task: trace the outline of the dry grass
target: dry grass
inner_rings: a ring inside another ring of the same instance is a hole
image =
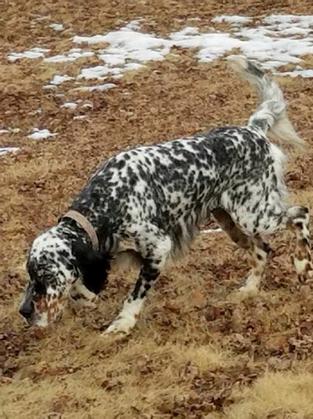
[[[292,240],[287,233],[273,239],[275,254],[261,293],[246,301],[239,301],[235,292],[247,272],[246,256],[231,244],[224,235],[204,235],[199,238],[184,261],[164,272],[150,298],[134,332],[126,339],[101,338],[100,333],[113,318],[134,279],[134,274],[121,275],[115,272],[97,310],[75,312],[69,307],[61,323],[41,332],[27,329],[18,317],[16,308],[26,279],[23,265],[30,242],[39,231],[53,224],[101,160],[128,146],[166,140],[227,123],[236,124],[244,122],[255,105],[255,95],[232,75],[222,61],[209,65],[199,64],[191,51],[176,50],[163,62],[153,64],[144,70],[126,75],[117,88],[103,94],[84,94],[73,91],[71,83],[66,88],[67,97],[89,99],[95,106],[84,121],[73,121],[72,114],[60,108],[61,100],[41,87],[56,71],[76,75],[79,63],[45,66],[27,62],[8,65],[4,54],[41,44],[51,48],[56,53],[68,48],[68,39],[71,33],[100,33],[139,16],[146,18],[146,28],[163,34],[184,26],[197,16],[197,24],[206,27],[211,16],[228,13],[249,14],[257,17],[271,13],[313,13],[310,1],[158,1],[39,1],[2,1],[0,11],[4,40],[0,46],[0,96],[2,125],[21,128],[21,132],[0,137],[0,145],[19,145],[23,150],[15,156],[1,159],[0,190],[0,231],[3,242],[0,251],[1,304],[0,309],[0,417],[7,418],[173,418],[313,418],[313,365],[310,359],[313,347],[313,309],[311,285],[297,284],[289,259]],[[286,178],[294,201],[313,206],[311,115],[313,92],[311,80],[285,78],[280,81],[290,105],[290,116],[309,146],[305,156],[292,155]],[[60,134],[53,141],[38,143],[27,140],[26,135],[34,126],[47,127]],[[48,22],[63,22],[67,28],[64,37],[58,37],[42,23],[31,24],[37,15],[48,15]],[[40,106],[43,110],[40,115],[35,112]]]
[[[240,401],[227,410],[227,416],[231,419],[244,419],[254,417],[260,418],[263,417],[287,417],[308,418],[312,417],[313,407],[313,402],[310,388],[311,389],[313,385],[313,377],[311,373],[304,372],[299,374],[286,372],[282,373],[268,373],[256,381],[252,388],[246,388],[234,391],[234,397]]]

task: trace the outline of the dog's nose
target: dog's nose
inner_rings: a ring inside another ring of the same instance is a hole
[[[20,307],[19,312],[23,317],[27,319],[31,317],[32,313],[33,313],[34,307],[33,303],[31,302],[32,303],[24,304]]]

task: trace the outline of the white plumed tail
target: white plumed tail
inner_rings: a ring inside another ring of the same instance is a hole
[[[286,104],[281,90],[277,84],[269,77],[256,65],[243,56],[234,55],[227,58],[231,66],[241,77],[249,82],[256,87],[260,95],[261,103],[257,109],[249,119],[248,126],[260,129],[266,134],[268,132],[274,135],[277,139],[282,140],[296,146],[303,148],[305,144],[303,140],[298,136],[289,119],[286,110]]]

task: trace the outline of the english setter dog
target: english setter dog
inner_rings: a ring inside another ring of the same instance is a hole
[[[267,133],[271,132],[284,141],[300,146],[304,143],[297,135],[286,114],[286,105],[281,91],[277,84],[256,65],[242,56],[231,56],[228,61],[238,73],[256,87],[262,102],[244,127],[227,126],[204,133],[156,145],[139,147],[119,153],[104,162],[102,166],[91,178],[73,202],[69,212],[62,217],[56,225],[39,235],[34,241],[30,250],[27,265],[29,280],[19,311],[30,324],[44,327],[59,317],[68,295],[74,299],[94,302],[97,295],[104,288],[111,265],[122,254],[132,254],[140,264],[140,271],[136,284],[126,300],[118,317],[110,324],[105,333],[116,332],[128,333],[135,325],[148,292],[155,283],[167,261],[185,249],[199,232],[199,226],[213,217],[236,244],[249,252],[251,256],[251,270],[241,292],[256,292],[264,273],[270,248],[262,239],[282,228],[292,228],[296,235],[296,245],[293,260],[300,281],[312,276],[313,268],[311,259],[309,238],[309,211],[306,207],[286,205],[287,193],[283,177],[283,167],[286,159],[282,151],[267,138]]]

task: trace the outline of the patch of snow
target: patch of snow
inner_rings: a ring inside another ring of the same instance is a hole
[[[135,20],[130,22],[123,28],[125,29],[129,29],[135,31],[139,31],[140,29],[140,24],[139,20]]]
[[[43,58],[47,52],[51,51],[50,50],[45,48],[40,48],[36,47],[26,51],[18,53],[10,53],[7,57],[9,61],[14,62],[20,59],[26,58],[31,59],[36,59]]]
[[[52,85],[48,84],[49,85],[45,85],[44,84],[43,89],[48,90],[53,90],[57,88],[57,86],[56,85]]]
[[[58,134],[56,133],[51,133],[48,129],[44,129],[40,130],[36,128],[34,130],[33,128],[33,133],[29,135],[28,136],[29,139],[37,140],[41,140],[56,136]]]
[[[202,62],[208,62],[218,58],[224,55],[228,51],[234,48],[240,48],[242,45],[242,41],[238,39],[232,37],[227,33],[194,33],[190,34],[183,31],[179,31],[172,34],[171,38],[173,41],[173,45],[184,48],[196,48],[199,50],[197,55],[201,63]]]
[[[271,69],[290,63],[298,64],[302,55],[313,53],[313,38],[306,35],[313,27],[313,16],[300,17],[287,15],[276,15],[265,18],[262,24],[256,27],[248,27],[244,25],[252,22],[252,18],[245,16],[232,16],[222,15],[212,19],[213,23],[226,22],[232,24],[232,29],[228,32],[220,32],[212,31],[202,34],[197,27],[188,27],[173,33],[167,38],[161,38],[151,34],[139,32],[139,24],[137,20],[134,27],[132,22],[118,30],[103,35],[87,36],[74,36],[73,41],[77,43],[95,44],[101,42],[109,43],[108,47],[99,52],[98,57],[105,62],[103,66],[96,66],[82,69],[78,78],[102,80],[108,76],[113,77],[121,77],[125,71],[140,69],[147,62],[156,60],[163,60],[173,46],[197,49],[197,56],[200,62],[209,62],[225,55],[235,48],[239,48],[247,57],[263,62],[265,67]],[[301,35],[299,39],[293,37],[296,35]]]
[[[220,15],[211,20],[213,24],[224,22],[231,24],[229,31],[220,32],[212,27],[206,32],[202,32],[196,27],[188,26],[179,31],[174,32],[167,37],[161,37],[151,33],[140,32],[140,20],[134,20],[120,28],[107,33],[90,36],[73,36],[72,41],[82,47],[75,47],[62,54],[51,56],[47,56],[48,49],[40,48],[34,48],[28,51],[9,54],[8,59],[13,62],[21,58],[43,58],[44,63],[58,63],[74,61],[86,57],[96,56],[101,62],[97,65],[81,68],[76,80],[76,85],[82,80],[101,80],[121,78],[128,71],[139,70],[149,62],[163,60],[173,46],[196,49],[197,58],[201,62],[209,62],[227,55],[235,48],[240,49],[248,58],[260,61],[265,69],[276,70],[283,65],[292,64],[299,66],[303,55],[313,54],[313,16],[279,15],[273,15],[263,18],[257,26],[250,16]],[[49,85],[45,85],[43,89],[52,89],[64,82],[73,79],[68,76],[56,75]],[[115,87],[113,83],[102,84],[77,88],[83,91],[105,90]],[[312,70],[295,69],[281,74],[305,77],[312,77]],[[100,43],[105,43],[104,47],[95,52],[89,50],[87,46]]]
[[[104,83],[106,84],[102,84],[91,86],[85,86],[74,89],[76,90],[84,92],[85,90],[85,92],[90,91],[88,92],[99,91],[105,91],[116,87],[116,85],[112,83]]]
[[[105,50],[109,53],[114,53],[118,49],[126,58],[131,59],[136,59],[138,52],[142,57],[146,51],[153,51],[159,54],[158,55],[159,59],[163,59],[166,54],[168,53],[172,43],[168,40],[157,37],[151,34],[143,33],[130,29],[126,26],[118,31],[112,31],[105,35],[105,41],[111,45]]]
[[[311,15],[295,15],[282,14],[278,15],[271,15],[264,18],[264,23],[269,24],[280,24],[285,25],[289,27],[293,25],[296,25],[303,28],[308,28],[313,25],[313,16]]]
[[[75,35],[73,39],[73,42],[79,44],[83,44],[85,43],[91,45],[99,43],[106,42],[105,39],[106,39],[106,35],[102,35],[86,36],[79,36]]]
[[[100,80],[105,78],[103,77],[107,75],[111,72],[107,66],[95,66],[93,67],[83,68],[81,71],[80,76],[79,74],[78,79],[84,79],[88,80],[93,79],[98,79]]]
[[[73,110],[77,108],[78,104],[77,106],[77,103],[73,102],[68,102],[64,103],[61,107],[61,108],[65,108]]]
[[[15,153],[19,151],[19,148],[15,147],[1,147],[0,150],[0,156],[2,156],[9,153]]]
[[[143,67],[142,66],[142,65],[137,63],[133,63],[129,62],[131,63],[126,63],[124,68],[128,71],[135,71]],[[116,75],[117,77],[115,78],[117,78],[121,75]]]
[[[50,84],[57,86],[61,84],[66,81],[72,80],[74,78],[67,75],[55,75],[51,81],[50,80]]]
[[[125,71],[125,68],[124,70],[119,68],[110,68],[107,66],[97,66],[93,67],[90,67],[82,69],[80,75],[78,76],[78,80],[80,79],[84,79],[89,80],[94,79],[103,80],[109,75],[113,77],[116,76],[120,76],[121,71]]]
[[[264,62],[266,68],[276,68],[284,64],[293,63],[295,64],[300,62],[300,56],[313,53],[313,38],[308,35],[312,32],[313,26],[313,16],[277,15],[272,15],[263,19],[264,24],[254,28],[242,28],[234,34],[239,37],[243,42],[241,49],[247,56]]]
[[[254,28],[242,26],[252,21],[251,17],[241,16],[217,16],[212,22],[227,22],[235,25],[229,33],[218,32],[200,33],[198,29],[193,27],[188,27],[171,34],[168,39],[157,38],[153,35],[140,33],[138,23],[136,25],[136,30],[133,30],[131,23],[117,31],[112,31],[105,35],[99,35],[88,37],[74,37],[74,42],[92,44],[100,42],[106,42],[111,44],[97,56],[104,61],[105,65],[82,69],[78,78],[91,79],[103,79],[107,76],[120,77],[126,71],[139,69],[147,62],[155,60],[162,60],[173,46],[198,49],[197,55],[200,62],[209,62],[221,57],[235,48],[241,49],[243,53],[250,58],[255,59],[264,63],[265,68],[272,69],[288,63],[300,63],[300,55],[313,54],[313,38],[297,39],[290,39],[291,34],[306,34],[307,29],[312,25],[313,17],[305,17],[293,19],[289,16],[285,19],[281,16],[269,17],[264,19],[265,25]],[[286,32],[280,33],[274,26],[278,24],[282,25],[283,21],[284,27],[279,29]]]
[[[230,23],[235,23],[239,24],[228,33],[198,33],[189,31],[187,28],[171,35],[171,39],[175,40],[175,45],[186,48],[198,48],[198,57],[202,62],[211,61],[224,55],[234,48],[240,48],[244,54],[250,58],[264,62],[267,68],[275,68],[288,63],[296,63],[300,62],[299,56],[313,53],[313,39],[310,37],[295,39],[290,37],[290,33],[304,34],[308,27],[313,26],[313,16],[302,19],[297,18],[293,20],[290,16],[285,20],[282,16],[270,17],[264,19],[265,25],[261,25],[257,27],[247,27],[241,26],[252,20],[249,18],[238,19],[238,16],[220,16],[212,20],[216,22],[226,21]],[[277,28],[278,22],[284,22],[284,26]]]
[[[313,70],[311,69],[295,69],[295,70],[287,72],[283,72],[277,73],[277,75],[282,76],[298,77],[299,76],[305,78],[313,78]]]
[[[9,133],[10,131],[6,129],[0,129],[0,135],[3,134]]]
[[[44,62],[58,63],[65,62],[71,62],[79,59],[93,56],[95,54],[91,51],[83,51],[82,49],[78,48],[73,48],[65,54],[57,55],[49,57],[44,59]]]
[[[87,118],[87,115],[76,115],[78,116],[74,116],[73,119],[74,120],[82,120]]]
[[[84,103],[82,106],[83,109],[92,109],[93,108],[93,104],[91,103]]]
[[[194,27],[187,27],[175,33],[178,34],[179,34],[180,38],[182,36],[187,36],[198,35],[199,33],[199,29]],[[175,39],[175,37],[173,36],[170,38]]]
[[[98,56],[104,62],[105,66],[98,66],[82,69],[79,78],[90,79],[102,79],[109,75],[112,76],[119,76],[126,71],[138,69],[142,67],[146,62],[163,60],[166,54],[168,54],[173,43],[171,40],[161,38],[151,34],[143,33],[139,32],[139,24],[136,20],[118,30],[110,32],[104,35],[86,36],[75,36],[72,41],[79,44],[84,43],[88,44],[107,43],[110,45],[100,52]]]
[[[112,67],[117,66],[121,66],[125,64],[125,57],[121,54],[112,54],[106,53],[104,54],[99,54],[98,57],[99,58],[103,61],[109,66]]]
[[[63,24],[59,24],[55,23],[54,24],[50,24],[49,27],[54,30],[60,32],[58,31],[63,31],[64,29],[64,28]]]
[[[240,25],[248,23],[252,20],[250,17],[233,15],[223,15],[213,18],[212,21],[214,23],[227,23],[231,24]]]

